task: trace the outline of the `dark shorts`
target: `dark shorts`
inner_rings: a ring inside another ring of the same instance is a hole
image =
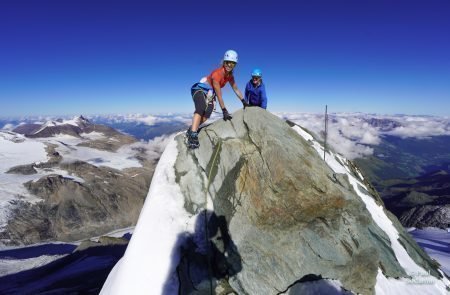
[[[206,95],[202,90],[198,90],[193,93],[193,99],[195,107],[195,112],[193,113],[196,113],[203,117],[208,118],[210,117],[213,110],[213,103],[206,105]]]

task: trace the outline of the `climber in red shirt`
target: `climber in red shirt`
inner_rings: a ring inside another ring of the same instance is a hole
[[[217,99],[222,110],[224,121],[232,119],[225,106],[222,96],[221,88],[225,86],[228,81],[237,96],[241,101],[245,107],[247,104],[243,98],[242,94],[236,85],[233,74],[233,70],[238,61],[238,54],[233,50],[229,50],[225,52],[222,66],[211,73],[208,77],[204,78],[198,83],[194,84],[191,89],[191,94],[194,102],[195,108],[191,126],[187,132],[187,143],[189,148],[194,149],[199,147],[198,134],[198,127],[209,118],[214,108],[215,99]]]

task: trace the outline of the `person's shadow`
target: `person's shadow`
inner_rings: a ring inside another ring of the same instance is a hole
[[[204,210],[198,215],[195,226],[195,232],[191,235],[180,235],[173,251],[173,255],[174,263],[179,262],[176,268],[177,272],[178,287],[177,294],[215,294],[215,290],[218,285],[221,285],[222,289],[233,291],[228,283],[228,278],[235,275],[242,270],[242,264],[241,257],[236,246],[233,242],[229,233],[225,216],[218,216],[213,212]],[[166,281],[163,294],[176,294],[175,282],[173,276]]]

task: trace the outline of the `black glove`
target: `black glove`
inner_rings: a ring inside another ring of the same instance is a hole
[[[243,105],[244,109],[249,106],[251,106],[243,99],[241,99],[241,101]]]
[[[222,110],[223,114],[223,118],[225,121],[233,119],[232,118],[232,117],[228,112],[226,108],[223,108]]]

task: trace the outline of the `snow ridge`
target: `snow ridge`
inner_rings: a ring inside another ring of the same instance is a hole
[[[149,290],[153,294],[177,294],[177,278],[171,276],[174,272],[179,260],[178,254],[172,252],[182,240],[183,236],[187,233],[193,233],[197,216],[191,216],[184,208],[184,197],[175,179],[174,165],[178,153],[176,141],[172,138],[162,155],[154,174],[147,198],[138,221],[132,238],[123,257],[115,266],[109,275],[100,294],[110,295],[119,294],[149,294]]]

